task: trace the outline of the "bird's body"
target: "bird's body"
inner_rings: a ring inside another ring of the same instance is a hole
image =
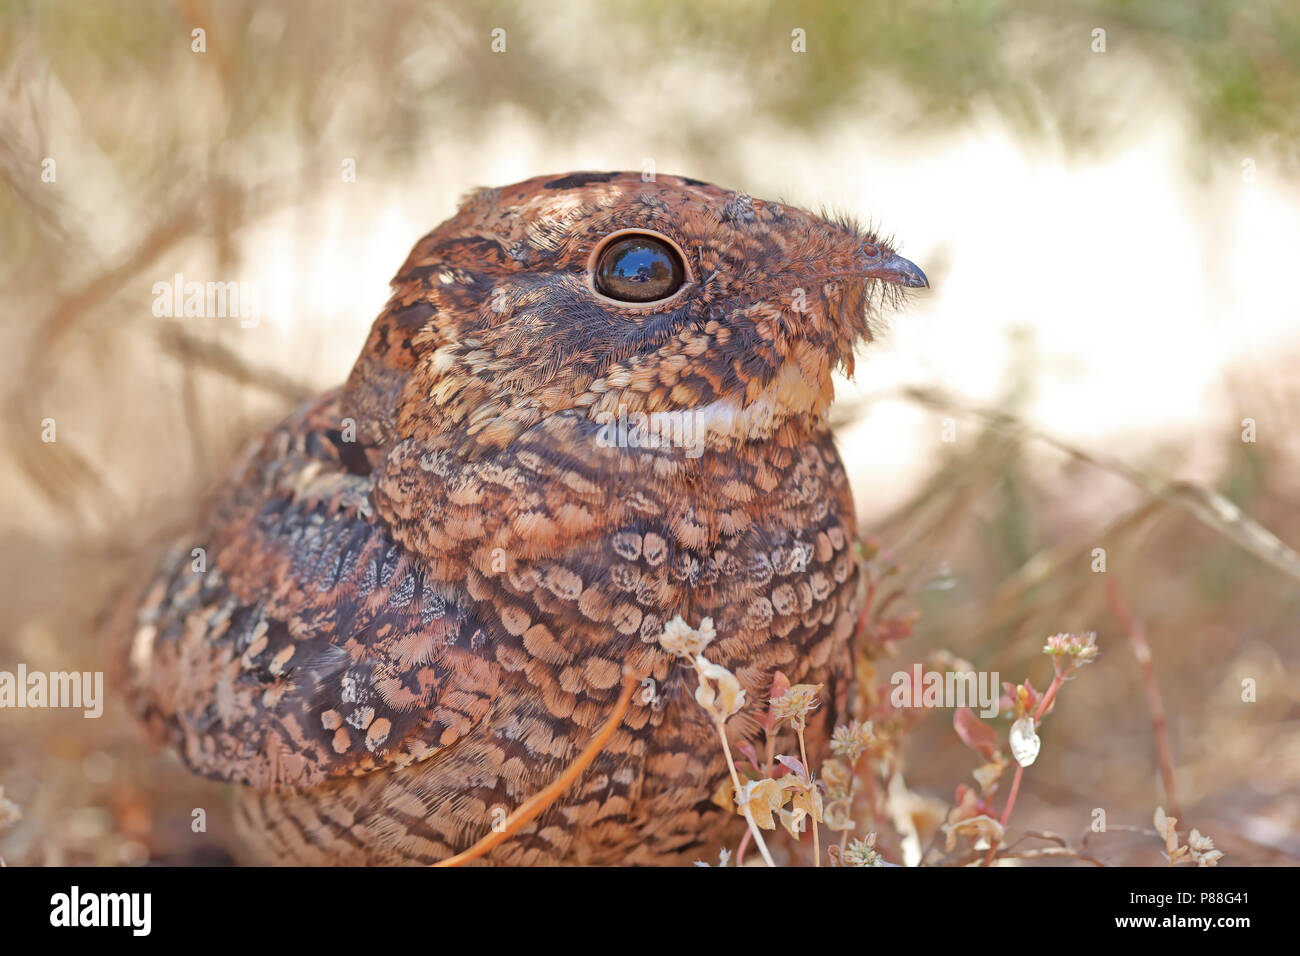
[[[249,450],[209,512],[203,534],[168,561],[135,615],[129,674],[142,717],[199,773],[239,783],[247,834],[275,860],[305,863],[432,863],[464,850],[565,770],[610,715],[627,674],[641,684],[627,713],[596,759],[552,806],[485,858],[498,863],[675,863],[712,855],[738,819],[710,799],[728,773],[713,724],[693,698],[696,675],[658,643],[668,621],[712,619],[717,635],[705,655],[737,675],[751,703],[726,725],[734,739],[762,740],[757,722],[775,671],[827,688],[806,736],[818,753],[847,697],[857,577],[852,497],[825,422],[832,370],[866,334],[867,295],[879,280],[920,285],[919,272],[871,237],[793,209],[670,176],[646,184],[635,174],[573,174],[475,194],[455,217],[416,244],[346,386],[307,404]],[[206,549],[206,569],[195,571],[190,548]]]

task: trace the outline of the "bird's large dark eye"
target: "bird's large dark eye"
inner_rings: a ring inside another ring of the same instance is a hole
[[[674,248],[664,241],[648,235],[629,235],[612,240],[601,252],[595,266],[595,287],[601,294],[619,301],[642,303],[664,299],[674,294],[684,284],[685,270],[680,257]]]

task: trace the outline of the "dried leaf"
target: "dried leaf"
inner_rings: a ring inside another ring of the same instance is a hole
[[[996,754],[994,760],[979,766],[971,773],[980,786],[980,793],[987,796],[992,792],[1004,772],[1006,764],[1001,754]]]
[[[795,790],[792,796],[792,807],[803,810],[818,823],[823,822],[823,799],[820,792],[815,786],[806,785]]]
[[[959,708],[955,711],[953,720],[954,728],[959,737],[966,745],[982,755],[987,760],[992,760],[997,750],[997,737],[994,728],[980,719],[970,708]]]
[[[793,836],[797,838],[803,831],[806,823],[807,813],[804,809],[797,807],[791,810],[781,809],[779,815],[782,826]]]
[[[971,837],[978,844],[982,840],[991,845],[1002,842],[1003,828],[1000,822],[988,815],[981,815],[962,820],[956,823],[945,823],[942,828],[946,835],[946,850],[950,852],[955,849],[957,836],[964,835]]]
[[[807,772],[800,760],[791,756],[781,755],[777,755],[775,759],[779,763],[799,776],[803,780],[809,780]]]
[[[824,808],[824,825],[835,831],[852,831],[855,827],[855,822],[852,817],[851,808],[848,799],[828,801]]]
[[[712,795],[711,800],[714,804],[729,812],[736,810],[734,799],[735,789],[730,777],[724,777]]]
[[[761,829],[772,830],[776,827],[773,817],[773,812],[779,810],[783,806],[785,799],[783,790],[778,782],[770,779],[747,781],[736,794],[736,801],[738,813],[748,809],[755,822]]]
[[[852,771],[846,762],[832,758],[823,762],[822,766],[821,779],[825,782],[830,793],[847,795],[851,791],[852,781]]]

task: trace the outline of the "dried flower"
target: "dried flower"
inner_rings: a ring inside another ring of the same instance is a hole
[[[766,866],[774,868],[775,864],[760,831],[760,819],[765,820],[767,829],[775,829],[770,812],[781,807],[785,799],[780,786],[774,780],[742,782],[729,744],[725,722],[745,706],[745,693],[736,677],[726,668],[708,661],[701,653],[696,653],[692,661],[698,677],[695,700],[712,717],[726,761],[737,809],[746,819],[750,835]],[[698,630],[690,629],[679,615],[665,627],[660,637],[660,644],[675,654],[685,655],[695,648],[702,650],[716,635],[711,618],[704,618]],[[714,802],[726,807],[728,798],[715,792]],[[749,747],[752,762],[753,748]]]
[[[1039,699],[1039,695],[1027,679],[1023,684],[1013,684],[1003,681],[1004,693],[999,702],[999,711],[1013,711],[1016,719],[1035,712]]]
[[[679,614],[666,624],[658,640],[661,647],[670,654],[692,660],[699,656],[716,637],[712,618],[707,617],[702,620],[698,629],[691,628]]]
[[[1163,808],[1158,806],[1154,815],[1154,823],[1157,833],[1163,838],[1165,845],[1165,856],[1171,866],[1188,863],[1203,867],[1214,867],[1225,854],[1214,847],[1214,842],[1210,837],[1203,835],[1196,829],[1192,830],[1185,845],[1180,844],[1176,829],[1177,818],[1167,816]]]
[[[1096,644],[1095,631],[1081,634],[1063,633],[1049,637],[1044,648],[1044,653],[1057,658],[1070,657],[1079,665],[1090,663],[1097,657],[1099,650]]]
[[[731,857],[731,851],[724,847],[719,852],[719,862],[715,865],[718,867],[725,867],[729,866]],[[700,860],[695,860],[693,866],[709,868],[711,865],[704,861]]]
[[[873,730],[871,722],[862,723],[852,719],[849,724],[837,726],[832,735],[831,748],[833,753],[848,760],[850,765],[855,764],[862,754],[868,750],[873,742]]]
[[[1216,849],[1212,839],[1199,833],[1198,829],[1192,829],[1188,839],[1189,854],[1198,866],[1207,867],[1217,866],[1217,861],[1223,857],[1223,852]]]
[[[700,681],[695,696],[697,702],[719,723],[723,722],[743,708],[745,701],[745,692],[740,686],[736,677],[724,667],[710,662],[702,656],[696,656],[694,665]]]
[[[782,695],[770,701],[772,714],[778,725],[783,720],[789,721],[792,728],[798,731],[805,729],[808,715],[820,704],[817,694],[824,686],[819,683],[794,685]]]
[[[872,832],[864,839],[855,839],[846,846],[841,857],[844,866],[863,867],[881,867],[885,865],[883,859],[875,849],[876,834]]]

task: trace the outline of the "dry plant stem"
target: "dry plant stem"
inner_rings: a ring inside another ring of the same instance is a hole
[[[970,406],[940,389],[908,386],[896,394],[926,406],[953,410],[980,418],[1003,433],[1032,438],[1045,443],[1076,459],[1119,475],[1153,497],[1189,513],[1200,522],[1293,578],[1300,579],[1300,555],[1262,525],[1247,515],[1216,491],[1187,482],[1171,481],[1136,468],[1119,459],[1100,453],[1088,451],[1036,428],[1003,410]],[[841,403],[840,415],[851,410]]]
[[[1006,824],[1016,800],[1023,774],[1024,767],[1018,764],[1014,775],[1013,781],[1003,813],[1000,820],[1004,833]],[[995,837],[991,842],[983,863],[984,866],[991,866],[999,847],[1000,843]]]
[[[736,796],[740,797],[741,783],[727,739],[724,720],[716,720],[715,725],[721,740]],[[756,845],[767,866],[775,868],[775,864],[768,850],[750,810],[747,805],[742,805],[741,809]]]
[[[431,865],[436,867],[459,866],[482,856],[507,839],[553,804],[574,782],[603,749],[620,725],[627,712],[634,692],[640,682],[635,675],[625,672],[621,693],[608,719],[579,755],[554,782],[530,798],[507,817],[501,830],[490,833],[467,850]]]
[[[805,744],[804,728],[801,724],[796,728],[799,742],[801,758],[804,768],[807,781],[810,787],[813,786],[812,778],[808,763]],[[820,867],[820,855],[819,834],[817,820],[809,813],[812,832],[814,851],[814,867]]]
[[[243,386],[251,386],[280,397],[296,404],[315,394],[315,389],[307,383],[272,368],[255,366],[230,349],[215,342],[205,341],[181,328],[166,325],[159,328],[157,335],[158,347],[188,364],[193,364],[217,373]]]
[[[1077,859],[1096,867],[1107,867],[1106,863],[1098,858],[1075,848],[1055,846],[1021,851],[1004,850],[1001,859],[1039,859],[1052,857]],[[939,865],[946,867],[966,867],[980,860],[982,851],[977,851]],[[979,865],[985,865],[982,861]]]
[[[1142,674],[1144,687],[1152,723],[1158,761],[1171,816],[1183,818],[1177,793],[1172,748],[1169,740],[1166,715],[1156,678],[1151,650],[1145,636],[1145,628],[1141,622],[1133,617],[1113,580],[1107,579],[1106,584],[1108,602],[1114,614],[1128,634]]]

